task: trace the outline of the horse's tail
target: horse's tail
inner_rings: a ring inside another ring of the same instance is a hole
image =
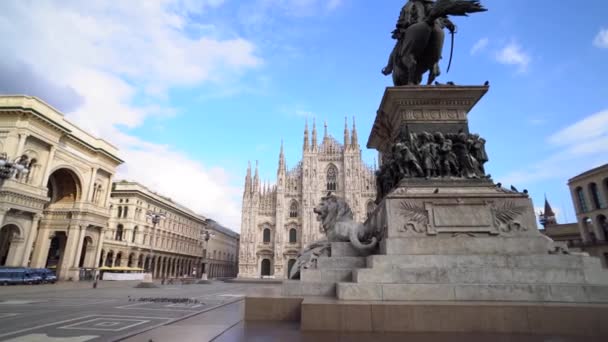
[[[481,5],[479,0],[438,0],[433,7],[430,12],[426,19],[427,23],[432,23],[437,19],[449,15],[466,16],[470,13],[483,12],[488,10]]]

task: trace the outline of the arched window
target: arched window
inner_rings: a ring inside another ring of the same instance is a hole
[[[291,228],[289,232],[289,243],[295,244],[296,242],[297,244],[297,230],[295,228]]]
[[[589,189],[591,194],[592,200],[592,204],[594,209],[600,209],[604,207],[604,204],[600,195],[598,187],[596,183],[592,183],[589,185]]]
[[[298,216],[298,204],[296,201],[292,201],[290,205],[289,212],[289,217],[292,218],[297,218]]]
[[[115,234],[115,240],[120,241],[122,241],[123,237],[123,225],[121,224],[120,223],[117,227]]]
[[[128,212],[128,207],[125,206],[124,208],[123,215],[124,218],[127,218]]]
[[[375,204],[371,201],[370,200],[367,204],[366,213],[367,213],[367,217],[370,217],[373,212],[375,209]]]
[[[138,234],[138,228],[136,225],[133,230],[132,241],[134,243],[135,243],[137,234]]]
[[[580,212],[587,212],[588,210],[588,208],[585,199],[583,190],[581,187],[577,187],[575,191],[579,206]]]
[[[122,206],[118,206],[118,213],[117,217],[120,218],[122,217]]]
[[[338,172],[337,168],[333,165],[330,165],[327,171],[326,179],[327,183],[327,190],[332,191],[338,190],[337,189],[337,180]]]
[[[271,232],[269,228],[265,228],[263,231],[263,243],[270,243],[271,236]]]

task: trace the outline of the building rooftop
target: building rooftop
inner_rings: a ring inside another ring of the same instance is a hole
[[[0,95],[0,108],[5,109],[12,109],[25,111],[29,111],[35,116],[62,131],[65,132],[66,136],[77,141],[93,150],[104,154],[120,163],[124,162],[118,156],[118,150],[115,146],[100,138],[95,137],[77,126],[66,119],[63,114],[39,98],[33,96],[21,95]]]
[[[602,165],[584,172],[570,179],[569,178],[568,184],[578,181],[593,175],[601,173],[608,173],[608,164],[603,164],[605,165]]]

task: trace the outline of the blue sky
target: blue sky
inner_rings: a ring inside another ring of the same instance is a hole
[[[395,41],[389,37],[404,1],[322,0],[202,0],[129,1],[118,4],[108,1],[7,1],[0,2],[0,35],[5,47],[0,54],[0,93],[26,93],[38,96],[63,111],[70,119],[118,146],[126,163],[120,170],[120,177],[139,181],[233,228],[239,230],[241,193],[248,160],[259,160],[262,179],[274,181],[280,142],[283,138],[287,161],[292,167],[301,157],[304,120],[316,118],[318,129],[327,121],[330,133],[341,140],[345,116],[355,116],[364,158],[371,165],[377,153],[364,147],[385,87],[392,81],[380,73]],[[469,115],[471,130],[485,136],[490,160],[486,167],[495,180],[529,190],[537,207],[541,206],[545,192],[560,216],[560,222],[575,220],[566,180],[584,170],[608,162],[608,39],[608,3],[603,0],[590,0],[577,6],[562,1],[486,0],[487,12],[453,20],[458,26],[452,70],[439,79],[465,85],[478,85],[490,80],[491,89]],[[449,45],[445,45],[442,69],[446,68]]]

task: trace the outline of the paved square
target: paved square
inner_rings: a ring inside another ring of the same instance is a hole
[[[134,319],[114,318],[104,318],[96,318],[81,322],[76,323],[65,326],[59,327],[59,329],[82,330],[91,330],[114,331],[114,332],[123,330],[134,327],[138,325],[144,324],[150,322],[150,320],[138,320]]]
[[[19,315],[19,313],[0,313],[0,319],[14,317]]]

